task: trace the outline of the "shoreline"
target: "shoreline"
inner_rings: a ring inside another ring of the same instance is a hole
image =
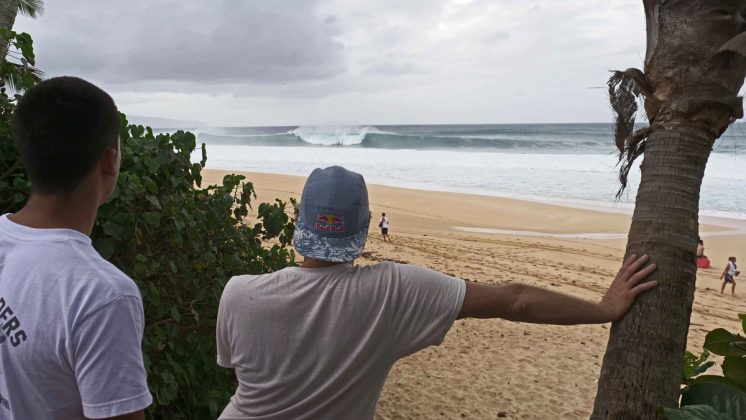
[[[529,195],[513,194],[476,190],[462,190],[440,186],[427,187],[416,184],[406,185],[383,182],[369,181],[365,178],[367,185],[437,193],[460,194],[471,196],[488,197],[564,208],[632,216],[634,209],[634,203],[605,202],[588,200],[545,197]],[[719,232],[703,232],[701,237],[730,236],[734,234],[746,234],[746,213],[743,214],[743,218],[735,217],[727,217],[736,213],[714,210],[701,210],[699,215],[700,225],[710,225],[731,228],[727,231]],[[205,168],[204,171],[213,172],[257,175],[298,177],[305,179],[306,175],[289,174],[276,172],[253,171],[231,168]],[[622,233],[608,232],[607,235],[616,235]],[[724,233],[738,230],[738,233]],[[589,235],[586,233],[579,233],[579,235]],[[533,232],[527,236],[535,236]]]
[[[383,180],[365,178],[368,185],[373,185],[422,191],[462,194],[498,198],[577,209],[628,215],[631,216],[634,210],[634,203],[610,202],[568,198],[550,197],[537,196],[528,194],[514,194],[475,189],[465,189],[451,188],[444,186],[430,186],[413,183],[409,184],[405,183],[388,182]],[[700,210],[700,222],[726,227],[730,227],[737,223],[746,231],[746,213],[737,213],[718,210]],[[231,168],[205,168],[206,171],[213,171],[227,173],[241,173],[288,176],[305,178],[308,174],[303,175]]]

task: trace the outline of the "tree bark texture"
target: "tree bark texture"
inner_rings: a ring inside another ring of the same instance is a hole
[[[655,418],[655,409],[659,406],[676,406],[682,374],[683,358],[696,278],[695,252],[698,228],[699,188],[715,135],[710,131],[690,126],[680,126],[667,130],[655,130],[648,139],[641,169],[642,176],[627,246],[627,254],[651,255],[659,267],[653,278],[660,283],[655,291],[640,297],[635,309],[619,322],[613,324],[602,370],[593,415],[594,419],[628,419]]]
[[[19,7],[20,0],[2,0],[0,3],[0,28],[10,30],[12,30]],[[0,61],[4,61],[8,52],[8,43],[4,40],[0,38]]]
[[[699,194],[706,164],[714,142],[734,120],[743,115],[741,99],[737,95],[746,74],[746,23],[744,11],[746,0],[644,0],[647,22],[647,48],[644,73],[633,69],[625,71],[638,93],[644,97],[649,127],[629,136],[623,142],[628,152],[636,150],[644,151],[640,182],[625,256],[649,254],[658,267],[648,280],[657,280],[660,286],[639,297],[626,317],[613,324],[601,371],[592,419],[657,419],[657,408],[678,406],[683,361],[696,281],[696,248],[698,233]]]

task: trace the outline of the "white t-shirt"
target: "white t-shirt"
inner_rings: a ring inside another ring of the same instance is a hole
[[[382,217],[380,221],[381,223],[381,228],[388,228],[389,226],[389,219],[386,217]]]
[[[147,386],[141,346],[144,323],[143,307],[139,290],[133,281],[99,255],[92,246],[90,238],[79,232],[67,229],[36,229],[16,224],[3,215],[0,219],[0,419],[22,420],[35,419],[68,420],[111,417],[138,411],[151,404],[152,398]]]
[[[217,359],[220,366],[234,368],[239,382],[236,392],[222,414],[220,419],[371,419],[389,370],[398,359],[429,346],[441,343],[461,309],[466,289],[465,281],[422,267],[384,262],[373,266],[357,267],[347,264],[315,269],[292,267],[267,275],[234,277],[227,284],[222,295],[217,323]]]
[[[728,264],[729,265],[728,269],[728,273],[730,276],[734,276],[737,270],[736,266],[737,267],[735,263],[731,261],[729,261]]]

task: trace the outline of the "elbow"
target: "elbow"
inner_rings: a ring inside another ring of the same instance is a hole
[[[527,319],[530,311],[530,306],[527,297],[528,286],[518,283],[513,283],[506,286],[504,286],[510,290],[511,299],[506,316],[504,318],[511,321],[523,321]]]

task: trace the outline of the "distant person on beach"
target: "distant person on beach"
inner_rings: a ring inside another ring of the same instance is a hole
[[[646,256],[632,256],[624,263],[601,300],[595,303],[550,290],[516,283],[497,285],[465,281],[421,266],[384,262],[368,266],[353,266],[365,246],[370,218],[367,188],[362,176],[338,166],[313,170],[303,189],[293,242],[297,252],[305,258],[300,267],[289,267],[270,274],[237,276],[230,279],[222,294],[217,321],[217,361],[220,366],[234,369],[238,380],[238,388],[220,419],[278,418],[299,419],[372,419],[388,372],[397,360],[432,345],[439,345],[457,318],[502,318],[514,321],[565,325],[610,322],[622,318],[639,294],[655,287],[656,282],[640,282],[655,269]]]
[[[112,98],[96,86],[78,78],[60,77],[46,80],[29,90],[19,101],[13,115],[13,133],[15,144],[32,185],[31,193],[25,206],[16,213],[0,215],[0,419],[21,420],[40,419],[81,420],[88,418],[144,419],[143,410],[153,402],[147,383],[141,347],[144,324],[143,308],[140,293],[134,282],[114,266],[103,259],[93,247],[89,236],[93,228],[98,208],[110,197],[118,178],[121,155],[119,114]]]
[[[721,294],[723,293],[727,283],[731,283],[731,287],[732,295],[736,294],[735,293],[735,289],[736,285],[735,277],[741,273],[737,269],[736,261],[736,257],[732,256],[728,258],[728,262],[723,272],[720,277],[723,281],[721,288]]]
[[[700,238],[698,241],[696,252],[697,260],[697,268],[709,268],[711,264],[709,258],[704,255],[705,247],[702,239]]]
[[[379,219],[379,224],[384,242],[388,239],[389,243],[391,240],[388,234],[389,224],[389,220],[385,212],[383,212],[380,221]]]

